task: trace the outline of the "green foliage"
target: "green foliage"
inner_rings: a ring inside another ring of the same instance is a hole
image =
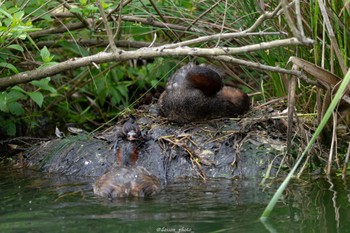
[[[23,22],[24,13],[25,12],[20,10],[15,7],[7,9],[4,5],[0,9],[0,31],[2,36],[0,38],[0,42],[3,43],[9,42],[14,39],[17,39],[24,40],[27,38],[28,32],[36,31],[37,29],[33,27],[33,26],[31,21]]]
[[[24,22],[23,20],[25,13],[21,10],[16,7],[11,7],[7,8],[5,4],[0,7],[0,67],[5,68],[6,75],[13,73],[19,73],[19,71],[15,64],[8,61],[7,57],[13,55],[12,50],[23,52],[24,50],[21,45],[13,43],[16,40],[25,40],[29,32],[33,32],[39,29],[33,27],[32,22],[28,20],[29,21]]]
[[[156,87],[164,85],[166,77],[175,71],[177,64],[187,62],[194,58],[174,58],[165,57],[148,60],[138,60],[96,65],[70,70],[55,76],[31,82],[0,91],[0,116],[10,123],[5,131],[13,136],[16,128],[12,125],[39,125],[37,115],[45,115],[53,121],[58,121],[83,124],[90,123],[99,124],[107,121],[125,109],[132,109],[134,103],[138,103],[147,92],[157,93]],[[66,9],[58,1],[30,0],[23,5],[18,4],[18,1],[4,1],[0,7],[0,79],[25,71],[46,67],[71,59],[92,55],[105,50],[108,44],[105,25],[101,20],[100,10],[95,0],[81,0],[69,1],[70,9]],[[255,0],[219,2],[212,10],[211,7],[218,1],[153,1],[154,6],[148,1],[131,1],[121,9],[117,8],[120,1],[103,0],[99,1],[106,15],[112,12],[109,25],[115,37],[115,41],[144,42],[151,43],[157,34],[155,43],[160,44],[171,43],[203,36],[246,29],[253,24],[262,12]],[[277,73],[269,72],[265,73],[241,66],[240,78],[250,85],[248,92],[264,92],[254,98],[259,101],[265,101],[277,97],[287,96],[287,88],[284,77]],[[331,47],[329,38],[320,41],[322,33],[322,16],[317,5],[318,1],[302,2],[303,16],[307,35],[317,41],[312,48],[298,48],[299,56],[320,65],[322,60],[322,44],[326,43],[326,48]],[[348,65],[349,50],[348,35],[349,16],[341,1],[330,1],[330,12],[334,12],[333,19],[336,36],[343,57]],[[296,48],[276,48],[271,50],[239,55],[238,58],[273,66],[286,67],[289,56],[296,55]],[[227,40],[211,41],[195,45],[201,47],[229,46],[234,47],[270,41],[284,36],[253,36]],[[257,31],[272,32],[288,30],[282,16],[264,21]],[[157,26],[153,23],[164,23],[164,19],[170,24],[193,28],[196,32]],[[300,101],[302,105],[311,94],[309,85],[301,83],[298,93],[307,97]],[[341,74],[337,61],[323,65],[326,69],[334,68],[334,74]],[[147,23],[141,23],[137,20],[118,18],[119,11],[124,16],[143,18]],[[90,27],[70,28],[71,24],[82,23],[90,23]],[[279,2],[272,2],[266,5],[268,11],[273,10]],[[120,46],[123,50],[135,50],[138,46]],[[65,32],[54,33],[54,30],[61,27],[70,29]],[[32,32],[50,30],[39,36],[33,36]],[[332,51],[328,49],[324,50],[325,57],[331,57]],[[209,62],[204,58],[195,58],[199,62]]]

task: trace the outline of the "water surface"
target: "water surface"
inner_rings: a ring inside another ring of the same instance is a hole
[[[349,180],[343,180],[337,177],[329,178],[310,178],[305,181],[294,181],[290,186],[272,214],[270,221],[265,226],[260,222],[259,218],[271,197],[273,189],[259,186],[256,181],[245,179],[236,180],[222,179],[213,179],[206,182],[199,180],[182,180],[170,185],[157,196],[145,199],[129,198],[120,199],[113,201],[97,197],[93,194],[91,185],[93,178],[80,178],[41,173],[25,170],[11,170],[3,168],[0,171],[0,232],[124,232],[264,232],[349,232],[350,216],[350,204]]]

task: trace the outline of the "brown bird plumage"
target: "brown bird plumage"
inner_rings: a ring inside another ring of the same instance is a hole
[[[138,152],[136,146],[131,142],[127,142],[121,146],[118,150],[118,161],[120,165],[119,167],[115,168],[98,178],[93,185],[93,189],[95,194],[103,197],[115,198],[120,197],[145,197],[154,195],[160,192],[161,188],[161,184],[158,178],[150,173],[145,167],[135,166],[136,161],[138,157]]]
[[[198,66],[190,63],[180,68],[175,74],[173,74],[169,79],[165,90],[159,98],[158,103],[160,114],[164,116],[169,120],[181,123],[186,123],[194,121],[226,117],[232,117],[240,115],[248,111],[250,106],[250,101],[248,95],[236,88],[228,86],[224,86],[221,74],[211,66],[205,65],[200,65]]]

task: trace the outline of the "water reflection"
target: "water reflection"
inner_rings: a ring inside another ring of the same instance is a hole
[[[349,179],[342,179],[341,177],[333,176],[331,177],[311,177],[305,181],[293,181],[289,186],[283,200],[284,205],[280,204],[273,213],[269,223],[277,232],[281,232],[281,229],[284,229],[283,225],[287,225],[289,228],[289,232],[350,232],[349,228],[350,220],[350,204]]]
[[[0,214],[0,232],[149,232],[269,232],[258,219],[270,199],[272,190],[263,190],[258,186],[256,181],[243,179],[239,180],[215,179],[204,182],[200,180],[180,180],[170,185],[158,195],[147,199],[127,198],[114,201],[96,197],[92,192],[92,178],[81,178],[50,175],[28,171],[11,171],[1,168],[0,175],[0,201],[1,205]],[[349,181],[336,177],[331,178],[312,178],[306,181],[294,181],[289,186],[283,198],[274,211],[269,222],[271,228],[276,232],[347,232],[347,226],[350,222],[350,202]]]

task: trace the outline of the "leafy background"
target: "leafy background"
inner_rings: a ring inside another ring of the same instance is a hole
[[[100,65],[98,70],[93,66],[69,70],[60,74],[37,81],[10,87],[0,92],[0,127],[1,139],[10,136],[52,134],[56,125],[63,126],[72,125],[89,130],[93,129],[115,117],[123,114],[142,104],[155,102],[165,83],[167,78],[180,65],[190,61],[211,63],[204,58],[182,57],[159,57],[154,59],[107,63]],[[105,26],[100,19],[101,15],[96,0],[67,1],[71,9],[66,8],[63,1],[38,1],[30,0],[0,2],[0,78],[4,78],[21,72],[40,68],[71,59],[95,54],[108,49],[108,43]],[[235,32],[249,28],[263,12],[274,10],[279,1],[242,1],[150,1],[141,0],[137,1],[123,1],[122,9],[117,8],[121,1],[99,1],[106,14],[111,13],[110,24],[117,46],[127,50],[132,50],[148,46],[156,37],[155,44],[166,44],[207,35],[212,35],[224,32]],[[317,1],[302,2],[303,22],[306,35],[316,41],[312,47],[294,47],[278,48],[239,55],[238,58],[273,66],[288,67],[287,63],[290,56],[296,55],[324,68],[341,77],[343,76],[328,36],[325,31],[322,18]],[[245,92],[254,93],[252,98],[253,104],[258,105],[275,98],[285,101],[288,94],[288,77],[279,73],[259,71],[242,66],[226,64],[236,75],[229,80],[242,84]],[[346,67],[349,62],[349,4],[342,1],[327,1],[326,6],[335,31],[336,40],[340,48]],[[297,104],[298,112],[310,113],[317,112],[317,94],[321,91],[304,82],[299,82],[297,92]],[[234,47],[274,40],[282,37],[275,35],[267,35],[237,38],[229,40],[211,41],[195,45],[201,47],[229,46]],[[290,32],[282,16],[281,16],[267,20],[258,30],[266,32]],[[90,22],[90,28],[85,25],[73,29],[72,24],[81,24],[85,21]],[[60,27],[66,28],[65,32],[54,33]],[[180,29],[174,26],[181,26],[188,30]],[[167,27],[162,26],[166,21]],[[45,31],[40,35],[36,33]]]

